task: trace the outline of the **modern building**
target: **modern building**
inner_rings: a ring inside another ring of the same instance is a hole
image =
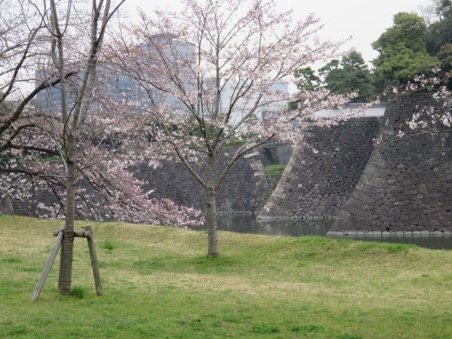
[[[135,77],[122,71],[121,67],[112,63],[103,63],[98,65],[98,82],[102,84],[104,98],[112,95],[115,101],[123,102],[137,113],[156,106],[166,105],[171,110],[187,111],[181,99],[184,95],[195,98],[198,92],[198,85],[195,72],[196,58],[196,46],[180,39],[171,34],[156,34],[148,37],[146,43],[142,44],[142,52],[139,60],[145,67],[146,71],[135,76],[143,78],[139,83]],[[61,112],[61,87],[57,85],[39,93],[36,98],[36,104],[39,108],[56,113]],[[231,124],[235,123],[254,106],[258,94],[235,101]],[[262,98],[261,103],[256,113],[257,117],[261,118],[264,111],[281,111],[287,107],[287,101],[272,102],[268,96]],[[231,80],[225,87],[221,94],[220,104],[220,113],[228,110],[236,84]],[[80,76],[74,76],[67,81],[69,91],[68,96],[68,104],[70,108],[75,102]],[[207,118],[216,106],[215,95],[203,95],[202,107]],[[202,84],[204,93],[209,92],[209,87],[213,88],[214,81],[210,78],[204,78]],[[275,91],[281,91],[288,94],[288,84],[274,84],[271,89]],[[43,77],[45,71],[39,71],[36,78]],[[165,79],[168,75],[172,76],[172,82]],[[178,83],[177,88],[174,82]]]

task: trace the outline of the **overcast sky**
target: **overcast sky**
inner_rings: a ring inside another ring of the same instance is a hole
[[[402,12],[414,12],[422,15],[423,9],[432,4],[432,0],[308,0],[275,0],[279,7],[280,5],[281,10],[294,9],[296,17],[302,19],[309,13],[313,13],[322,20],[325,26],[321,35],[322,38],[334,41],[346,39],[351,36],[351,41],[347,44],[347,48],[353,48],[362,53],[365,60],[370,61],[378,55],[371,47],[371,43],[379,38],[380,35],[388,28],[392,26],[392,20],[395,13]],[[151,11],[157,7],[163,9],[175,11],[179,8],[181,8],[179,0],[126,0],[126,8],[132,13],[139,7]]]

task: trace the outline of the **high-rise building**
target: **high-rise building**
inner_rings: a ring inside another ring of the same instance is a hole
[[[121,66],[110,62],[100,63],[97,67],[97,94],[105,100],[111,98],[126,105],[132,113],[139,113],[156,106],[164,105],[171,111],[186,111],[187,98],[196,103],[200,84],[197,82],[196,59],[197,53],[195,45],[182,40],[171,34],[166,33],[149,36],[146,42],[141,45],[141,52],[138,60],[144,67],[142,73],[134,75],[123,70]],[[215,102],[217,96],[205,94],[211,89],[214,95],[214,79],[207,77],[201,83],[203,93],[202,107],[197,107],[208,118],[218,103],[221,114],[228,110],[236,84],[230,79],[222,91],[219,103]],[[61,112],[61,86],[57,85],[39,93],[36,98],[37,107],[55,113]],[[255,103],[259,93],[238,100],[232,113],[232,124],[238,122],[241,118]],[[287,101],[269,102],[268,95],[261,100],[264,104],[260,106],[256,113],[259,118],[264,111],[281,111],[287,107]],[[69,108],[74,104],[79,86],[81,76],[80,74],[67,79],[68,104]],[[270,90],[288,93],[288,84],[274,84]],[[37,78],[44,76],[45,70],[37,71]],[[102,107],[96,105],[94,99],[93,108]]]

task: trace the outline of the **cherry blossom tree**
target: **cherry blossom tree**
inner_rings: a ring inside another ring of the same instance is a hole
[[[208,231],[208,256],[214,257],[219,255],[217,230],[216,193],[228,173],[237,160],[251,150],[272,139],[278,139],[296,147],[303,146],[303,137],[299,130],[306,120],[327,125],[338,119],[317,119],[313,114],[324,107],[339,107],[349,101],[351,96],[331,96],[326,88],[300,92],[295,98],[277,84],[291,83],[295,69],[336,56],[340,43],[322,42],[315,35],[322,27],[318,19],[311,15],[300,21],[294,20],[292,12],[278,12],[273,0],[186,0],[184,9],[178,13],[156,11],[152,17],[141,12],[141,21],[130,33],[123,31],[117,35],[111,51],[116,53],[115,61],[125,74],[135,80],[140,94],[139,100],[130,104],[148,119],[148,133],[153,136],[154,142],[184,164],[187,169],[198,182],[205,193],[205,208]],[[243,145],[234,149],[228,147],[229,141],[238,139],[243,140]],[[289,100],[297,100],[298,109],[290,111],[285,109]],[[268,108],[273,105],[279,105],[281,109],[274,111]]]
[[[65,223],[64,221],[59,281],[59,289],[62,294],[69,294],[71,288],[74,234],[74,224],[76,217],[77,168],[79,163],[79,147],[92,100],[96,84],[97,66],[108,22],[125,0],[113,5],[111,0],[98,1],[93,0],[87,16],[75,2],[69,1],[65,4],[58,3],[54,0],[44,1],[42,7],[35,6],[44,22],[51,38],[50,47],[50,61],[45,66],[59,77],[60,81],[59,85],[60,115],[55,118],[51,117],[47,120],[52,123],[52,131],[48,131],[51,138],[55,143],[58,152],[62,158],[65,169]],[[75,88],[65,80],[65,74],[71,68],[77,69],[78,76]],[[89,18],[87,30],[83,25],[85,18]],[[90,39],[86,42],[79,38],[84,35]],[[76,91],[71,101],[70,94],[72,88]],[[76,22],[78,18],[82,18],[80,22]]]
[[[34,198],[36,191],[43,195],[37,205],[39,216],[64,217],[64,233],[60,268],[59,287],[62,294],[68,294],[71,289],[74,224],[76,217],[90,217],[180,226],[200,222],[192,219],[198,213],[192,209],[175,205],[172,201],[152,199],[151,192],[143,192],[143,183],[132,174],[133,166],[145,161],[152,166],[158,165],[160,158],[151,145],[144,153],[138,146],[146,136],[137,133],[136,128],[142,123],[140,117],[131,115],[115,94],[113,78],[107,71],[108,65],[107,56],[101,54],[108,26],[124,1],[92,1],[90,6],[84,3],[75,1],[59,2],[51,0],[23,2],[29,7],[10,7],[10,12],[23,19],[20,26],[11,26],[16,30],[29,28],[31,38],[23,40],[16,51],[11,52],[12,37],[25,36],[17,31],[5,36],[5,47],[2,51],[4,75],[13,74],[5,78],[2,94],[1,139],[0,149],[4,155],[0,170],[8,175],[0,176],[2,195],[9,194],[19,199]],[[18,100],[5,100],[24,79],[35,86],[27,96]],[[31,24],[34,19],[38,20],[35,29]]]

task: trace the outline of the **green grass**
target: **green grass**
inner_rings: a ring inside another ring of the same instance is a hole
[[[96,297],[90,265],[88,248],[84,239],[76,239],[75,248],[72,296],[64,297],[57,292],[57,261],[54,265],[38,302],[29,302],[54,241],[52,230],[61,228],[61,222],[2,215],[0,219],[0,338],[334,338],[452,338],[452,251],[428,250],[409,245],[376,243],[314,237],[290,238],[234,234],[220,231],[220,258],[206,258],[206,233],[173,228],[115,223],[92,223],[104,290],[103,297]],[[78,222],[77,229],[86,224]]]
[[[287,165],[288,164],[269,164],[264,167],[264,172],[267,177],[277,177],[281,176],[285,169]]]

